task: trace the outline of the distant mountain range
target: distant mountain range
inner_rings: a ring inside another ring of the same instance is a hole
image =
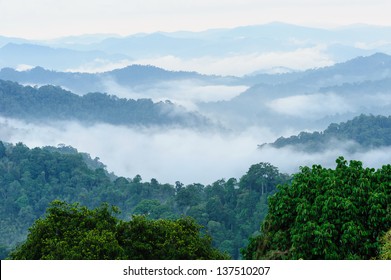
[[[201,32],[182,32],[142,34],[137,34],[124,37],[103,34],[67,37],[46,41],[32,41],[15,38],[0,37],[0,68],[9,67],[16,68],[22,65],[38,66],[57,71],[64,71],[70,69],[92,69],[113,64],[133,64],[139,60],[147,59],[151,60],[170,57],[191,61],[195,59],[238,57],[251,54],[264,55],[276,54],[277,57],[303,50],[313,50],[321,55],[325,59],[336,63],[348,60],[358,56],[365,56],[378,52],[391,53],[391,43],[384,38],[391,38],[391,28],[363,25],[347,26],[342,28],[332,29],[312,28],[281,23],[277,22],[263,25],[247,26],[228,29],[214,29]],[[258,70],[264,70],[269,68],[261,63]],[[290,67],[296,64],[288,65],[274,65],[274,67]],[[241,60],[236,60],[238,64]]]
[[[91,73],[81,73],[61,72],[48,70],[41,67],[36,67],[32,69],[24,71],[18,71],[12,68],[4,68],[0,70],[0,79],[7,80],[29,85],[53,85],[63,87],[81,95],[94,91],[105,92],[110,91],[108,84],[116,83],[115,84],[129,89],[140,88],[150,88],[157,84],[165,82],[190,80],[194,82],[211,85],[216,84],[233,85],[242,83],[240,79],[235,77],[227,77],[202,75],[196,72],[176,71],[169,71],[149,65],[132,65],[127,67],[101,73],[89,74]],[[115,92],[110,92],[110,94],[115,94]]]
[[[228,100],[215,102],[197,102],[197,109],[199,113],[213,119],[229,128],[237,128],[241,129],[251,126],[257,126],[270,127],[278,133],[282,133],[288,128],[294,128],[298,130],[310,129],[318,129],[331,123],[345,121],[361,114],[391,115],[391,56],[383,53],[376,53],[369,56],[362,56],[331,66],[287,73],[277,74],[258,74],[241,77],[209,75],[203,75],[196,72],[178,71],[170,71],[154,66],[133,65],[116,70],[93,74],[51,71],[38,67],[25,71],[17,71],[11,68],[4,68],[0,70],[0,79],[13,81],[26,85],[56,85],[81,95],[93,92],[106,92],[110,95],[116,95],[120,97],[132,98],[131,93],[142,93],[145,98],[154,98],[158,100],[165,100],[162,88],[168,91],[177,90],[183,99],[187,98],[188,91],[195,95],[202,94],[202,87],[207,87],[212,85],[230,88],[237,86],[247,86],[247,90]],[[211,91],[210,95],[218,94],[221,89],[217,88]],[[202,86],[194,90],[193,86]],[[182,83],[186,83],[185,87],[181,88]],[[123,95],[122,91],[129,95]]]
[[[262,74],[243,78],[247,84],[255,84],[238,96],[230,100],[204,104],[199,106],[201,111],[208,114],[224,115],[227,120],[232,120],[234,116],[240,116],[238,120],[240,124],[268,126],[272,124],[274,129],[282,130],[291,127],[306,129],[317,129],[332,122],[345,121],[362,113],[387,115],[391,114],[391,56],[381,53],[377,53],[370,56],[358,57],[348,61],[331,66],[299,72],[280,74]]]

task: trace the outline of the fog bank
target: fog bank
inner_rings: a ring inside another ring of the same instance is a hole
[[[163,183],[173,183],[180,181],[185,184],[196,183],[209,184],[221,178],[227,179],[232,177],[239,178],[246,173],[251,165],[260,162],[268,162],[278,167],[281,172],[290,173],[298,172],[300,166],[318,164],[328,167],[334,168],[336,158],[341,155],[348,159],[362,160],[366,166],[377,167],[391,162],[391,148],[384,148],[351,154],[349,150],[349,143],[343,143],[333,142],[325,151],[311,154],[298,151],[288,147],[280,149],[269,147],[258,149],[257,144],[274,141],[278,137],[268,128],[250,128],[240,133],[201,132],[188,129],[138,128],[133,128],[103,124],[98,124],[87,127],[76,122],[62,122],[40,125],[9,119],[0,118],[0,140],[12,143],[22,142],[30,147],[55,146],[59,144],[71,145],[80,151],[89,153],[92,158],[97,157],[107,166],[107,170],[121,176],[132,178],[137,174],[141,175],[144,181],[154,178]]]

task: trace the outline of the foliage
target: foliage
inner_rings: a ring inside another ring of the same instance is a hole
[[[0,239],[0,244],[4,244],[5,248],[4,254],[21,242],[25,240],[29,226],[44,214],[51,201],[58,200],[73,203],[77,202],[90,208],[98,207],[103,201],[116,206],[122,211],[117,217],[128,220],[133,214],[146,215],[151,219],[177,219],[185,215],[194,218],[198,224],[203,226],[202,231],[211,235],[213,246],[230,254],[231,258],[240,259],[240,248],[246,246],[249,237],[257,232],[258,226],[267,213],[267,197],[274,192],[276,184],[288,181],[288,177],[269,164],[261,163],[251,166],[249,170],[239,181],[233,178],[227,180],[221,179],[209,185],[191,184],[186,186],[179,182],[174,185],[159,183],[156,178],[144,183],[140,175],[136,175],[133,179],[116,176],[105,171],[105,167],[97,158],[91,159],[88,154],[80,153],[74,148],[67,146],[37,148],[31,149],[20,143],[13,145],[5,143],[5,154],[0,160]],[[258,175],[263,180],[256,180]]]
[[[144,216],[133,216],[129,222],[124,222],[120,223],[117,234],[119,242],[124,249],[125,257],[133,259],[179,259],[183,260],[200,259],[228,259],[228,255],[221,253],[212,247],[211,237],[205,235],[200,232],[201,227],[191,217],[183,217],[176,220],[168,220],[164,219],[152,220]]]
[[[272,145],[277,148],[286,147],[284,146],[292,145],[305,151],[315,152],[325,149],[329,143],[335,140],[342,141],[352,141],[363,148],[371,148],[391,145],[391,117],[367,115],[361,115],[349,121],[338,124],[334,123],[329,125],[327,129],[322,132],[315,132],[311,133],[307,132],[302,132],[298,135],[287,138],[282,137],[276,140]]]
[[[44,259],[52,260],[71,259],[119,259],[122,255],[122,249],[119,245],[116,239],[116,231],[117,219],[111,215],[116,210],[105,205],[90,211],[87,207],[81,207],[77,204],[69,204],[59,201],[54,201],[48,209],[46,217],[37,220],[29,230],[29,234],[27,240],[18,247],[15,251],[11,252],[11,259],[25,259],[29,260]]]
[[[37,220],[31,228],[27,240],[13,251],[10,256],[13,259],[24,259],[31,260],[42,259],[53,260],[76,259],[80,260],[129,259],[224,259],[229,257],[212,248],[210,237],[200,234],[200,226],[196,224],[194,220],[189,218],[181,218],[177,220],[150,220],[143,216],[133,216],[131,220],[127,222],[118,220],[115,216],[117,209],[104,204],[93,210],[74,204],[70,204],[60,201],[54,201],[48,209],[46,217]]]
[[[269,211],[261,227],[261,231],[258,237],[252,238],[249,245],[243,252],[244,259],[369,259],[378,257],[380,249],[379,239],[391,226],[391,214],[389,206],[391,202],[391,165],[387,165],[377,170],[370,168],[363,168],[362,163],[358,161],[350,161],[349,165],[344,158],[340,157],[337,161],[337,169],[327,169],[317,165],[301,168],[301,172],[294,175],[292,185],[287,184],[279,186],[279,191],[269,199]]]
[[[84,123],[108,123],[116,125],[142,125],[146,126],[155,125],[201,126],[210,125],[211,123],[204,117],[196,113],[187,112],[184,108],[177,106],[170,102],[161,102],[155,103],[149,99],[140,99],[136,100],[120,98],[103,93],[91,93],[81,96],[54,86],[49,85],[38,88],[34,88],[29,86],[25,87],[13,82],[5,81],[0,80],[0,98],[2,101],[0,105],[0,114],[3,116],[31,121],[38,120],[77,120]]]
[[[381,247],[380,254],[379,258],[383,260],[391,260],[391,229],[390,229],[382,236],[380,240],[381,244]]]

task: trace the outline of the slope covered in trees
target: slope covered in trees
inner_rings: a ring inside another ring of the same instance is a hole
[[[352,161],[348,162],[341,157],[337,159],[337,165],[335,169],[327,169],[315,164],[312,168],[303,167],[299,173],[295,174],[291,185],[286,184],[279,186],[279,191],[269,199],[269,211],[261,227],[261,231],[258,237],[252,239],[249,245],[244,252],[245,259],[356,259],[389,258],[390,243],[388,234],[384,234],[391,229],[391,213],[389,207],[391,203],[391,165],[386,165],[377,170],[363,167],[361,161]]]
[[[22,86],[14,82],[4,81],[0,80],[0,115],[8,117],[30,121],[37,120],[42,120],[46,122],[49,120],[58,120],[63,121],[74,120],[87,123],[107,123],[117,125],[142,125],[146,126],[159,125],[172,125],[190,127],[199,127],[210,125],[210,121],[204,117],[196,113],[188,112],[183,108],[168,101],[155,103],[149,99],[140,99],[136,100],[120,98],[102,93],[91,93],[81,96],[72,93],[57,87],[48,85],[38,88],[27,86]]]
[[[280,173],[276,167],[266,163],[254,164],[240,180],[233,178],[226,180],[222,179],[206,186],[195,183],[186,186],[179,182],[174,185],[160,183],[155,179],[145,183],[138,174],[133,179],[108,175],[101,163],[96,159],[91,159],[88,155],[78,153],[74,148],[62,146],[58,148],[48,147],[30,149],[21,143],[14,145],[0,143],[0,193],[2,201],[0,208],[0,249],[4,257],[9,250],[25,239],[29,227],[43,215],[51,201],[60,200],[69,203],[77,202],[90,208],[98,207],[103,201],[116,206],[121,210],[120,219],[129,220],[132,214],[146,215],[152,219],[178,219],[183,215],[192,217],[207,232],[212,236],[214,246],[236,258],[240,258],[240,250],[248,243],[248,237],[257,231],[259,224],[267,212],[267,197],[275,191],[277,184],[287,182],[290,177]]]
[[[196,81],[201,84],[236,84],[240,83],[240,78],[203,75],[195,72],[175,71],[170,71],[150,65],[133,65],[123,68],[101,73],[93,73],[65,72],[51,71],[40,67],[36,67],[30,70],[24,71],[20,71],[10,68],[6,68],[0,69],[0,79],[7,80],[24,84],[35,84],[44,85],[49,84],[64,87],[78,94],[83,95],[91,91],[104,92],[108,90],[107,85],[108,81],[128,89],[130,91],[140,87],[147,88],[153,85],[170,82],[189,81]]]
[[[29,149],[22,144],[12,145],[0,142],[0,193],[2,201],[0,208],[0,257],[5,258],[16,245],[25,240],[28,228],[32,225],[28,239],[12,254],[12,258],[100,259],[133,258],[156,259],[163,255],[175,258],[219,258],[224,256],[211,248],[209,244],[234,258],[240,258],[240,249],[245,259],[389,259],[391,219],[389,208],[391,204],[391,165],[386,165],[379,169],[364,168],[359,160],[348,162],[340,157],[335,169],[328,169],[321,166],[305,167],[291,178],[279,172],[277,168],[267,163],[254,164],[240,179],[219,180],[207,186],[195,183],[185,186],[179,182],[174,185],[160,183],[155,179],[145,183],[139,174],[132,179],[108,175],[97,159],[94,160],[70,147],[50,147]],[[170,250],[177,242],[191,246],[185,249]],[[181,239],[182,230],[189,232],[190,239]],[[188,248],[204,248],[205,255]],[[132,231],[136,228],[136,233],[142,229],[146,232],[141,237]],[[81,250],[77,244],[85,244],[89,250]],[[116,210],[107,205],[117,205],[121,213]],[[172,237],[160,239],[161,235]]]
[[[361,115],[351,120],[337,124],[335,123],[330,124],[327,129],[321,132],[315,132],[311,133],[307,132],[302,132],[296,136],[292,136],[287,138],[281,137],[271,144],[273,147],[280,148],[287,146],[293,146],[304,151],[313,152],[320,151],[328,148],[330,143],[333,141],[351,141],[359,145],[360,148],[368,149],[391,145],[391,117],[367,115]]]

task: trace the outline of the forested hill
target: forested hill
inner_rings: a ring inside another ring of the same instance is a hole
[[[0,115],[13,118],[31,121],[32,120],[75,120],[90,123],[107,123],[117,125],[141,125],[139,126],[167,125],[199,127],[210,125],[209,120],[199,114],[187,111],[182,107],[176,105],[168,101],[155,103],[149,99],[139,99],[137,100],[120,98],[103,93],[91,93],[81,96],[75,94],[58,87],[48,85],[38,88],[27,86],[23,86],[13,82],[0,80]]]
[[[4,68],[0,69],[0,79],[12,81],[24,84],[42,85],[49,84],[64,87],[79,95],[83,95],[89,92],[103,92],[112,90],[110,84],[115,84],[119,86],[135,90],[139,90],[139,88],[147,88],[161,83],[185,81],[196,81],[200,84],[239,84],[241,79],[233,77],[227,77],[208,75],[203,75],[196,72],[176,71],[171,71],[149,65],[131,65],[124,68],[112,70],[107,72],[97,73],[67,72],[63,72],[48,70],[41,67],[37,67],[24,71],[20,71],[10,68]]]
[[[196,183],[185,186],[177,181],[175,185],[159,183],[155,178],[143,183],[141,176],[135,174],[133,179],[121,177],[109,176],[100,162],[96,159],[92,159],[86,154],[81,154],[71,147],[63,146],[57,148],[49,147],[31,149],[20,143],[14,145],[0,142],[0,258],[4,258],[9,250],[26,238],[28,229],[36,219],[42,216],[53,200],[60,200],[70,203],[77,202],[90,208],[94,208],[105,202],[118,207],[122,212],[119,218],[129,220],[132,214],[141,214],[153,219],[174,219],[185,215],[194,218],[212,237],[214,246],[230,254],[232,258],[240,258],[240,249],[245,247],[250,236],[259,229],[259,225],[267,211],[267,197],[275,192],[278,184],[287,182],[290,178],[286,175],[280,173],[277,168],[267,163],[258,163],[250,167],[248,172],[238,180],[234,178],[219,180],[206,186]]]
[[[351,120],[337,124],[335,123],[330,124],[327,129],[321,132],[315,132],[311,133],[307,132],[302,132],[296,136],[292,136],[287,138],[281,137],[271,144],[273,147],[280,148],[287,146],[291,146],[308,151],[318,151],[326,149],[329,143],[334,140],[341,141],[352,141],[357,144],[362,148],[366,149],[387,146],[391,146],[391,117],[367,115],[361,115]]]

